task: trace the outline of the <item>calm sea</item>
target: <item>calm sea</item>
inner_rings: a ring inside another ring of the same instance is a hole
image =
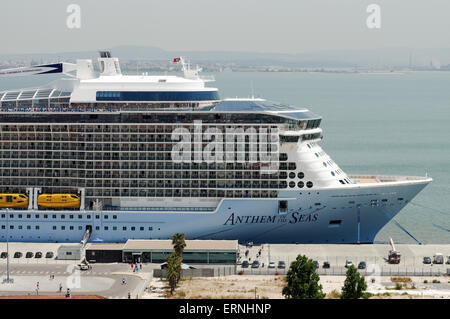
[[[260,73],[223,73],[215,74],[216,82],[211,84],[218,87],[222,97],[247,97],[251,95],[252,87],[256,96],[309,108],[312,111],[323,116],[322,127],[324,131],[324,138],[321,144],[324,149],[344,171],[351,174],[422,175],[427,174],[434,179],[412,202],[396,216],[396,220],[417,239],[424,244],[439,243],[450,244],[450,72],[421,72],[419,73],[390,74]],[[58,77],[50,76],[38,78],[22,78],[0,79],[0,90],[33,86],[43,84]],[[416,243],[394,223],[390,221],[375,238],[379,242],[386,242],[390,236],[398,243]]]

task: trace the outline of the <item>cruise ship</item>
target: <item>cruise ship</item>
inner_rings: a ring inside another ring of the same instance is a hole
[[[60,63],[24,68],[0,70],[0,76],[32,75],[62,73],[62,78],[39,88],[0,91],[0,240],[31,242],[77,242],[81,241],[124,242],[129,239],[169,239],[174,233],[181,232],[189,239],[227,239],[258,243],[373,243],[376,234],[433,179],[427,177],[405,176],[352,175],[343,171],[320,146],[322,138],[321,117],[307,109],[258,98],[221,99],[217,88],[207,86],[214,79],[201,77],[199,67],[192,67],[182,58],[173,59],[182,68],[183,76],[165,75],[122,75],[118,58],[113,57],[109,51],[100,51],[99,72],[95,71],[92,60],[85,59],[70,63]]]

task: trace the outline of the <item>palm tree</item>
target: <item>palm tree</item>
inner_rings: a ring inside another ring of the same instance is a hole
[[[170,289],[170,294],[173,295],[173,293],[179,280],[181,271],[181,259],[175,252],[173,253],[167,257],[167,268],[166,277],[169,283]]]
[[[186,243],[185,241],[186,239],[184,234],[182,233],[175,233],[172,237],[172,244],[176,253],[181,259],[182,261],[182,257],[185,246],[186,248]]]

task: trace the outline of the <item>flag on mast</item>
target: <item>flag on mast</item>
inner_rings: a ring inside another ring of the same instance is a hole
[[[180,60],[179,56],[178,58],[174,58],[173,61],[175,63],[179,62]]]

